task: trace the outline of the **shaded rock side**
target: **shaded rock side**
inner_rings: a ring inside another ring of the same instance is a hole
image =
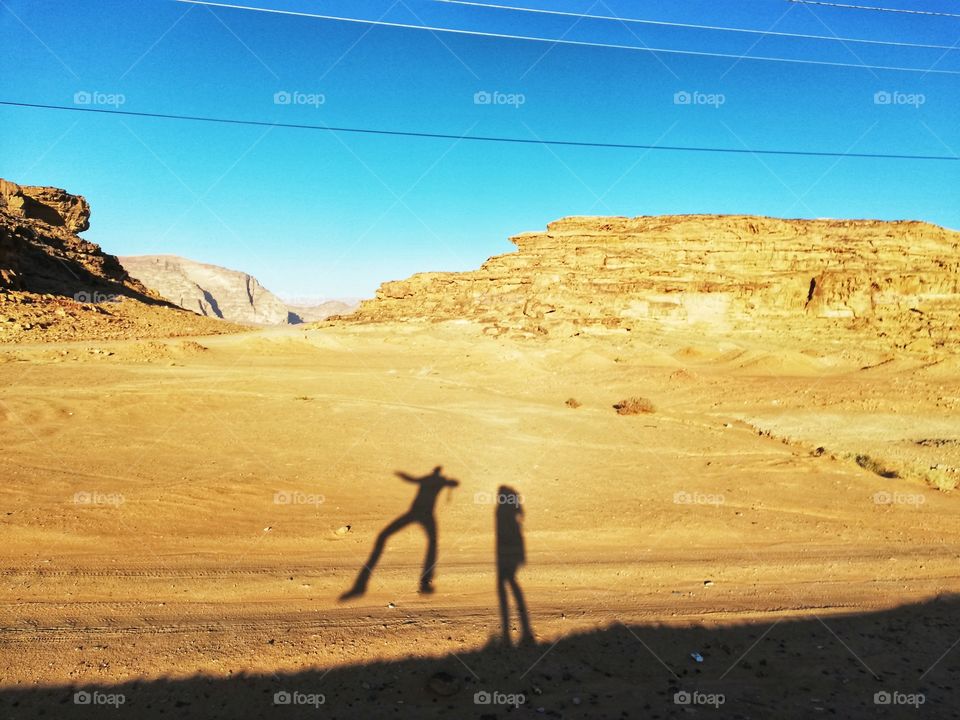
[[[98,245],[81,238],[76,234],[89,228],[90,209],[86,200],[58,188],[26,186],[0,179],[0,289],[45,293],[84,298],[98,292],[120,294],[128,292],[143,294],[146,290],[140,283],[130,278],[115,256],[104,253]]]

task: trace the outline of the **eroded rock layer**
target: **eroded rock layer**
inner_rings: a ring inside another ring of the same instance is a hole
[[[489,324],[493,332],[509,328],[541,333],[575,333],[589,327],[631,329],[651,326],[702,326],[705,331],[805,332],[817,327],[865,331],[896,346],[923,349],[956,347],[960,332],[960,234],[928,223],[908,221],[786,220],[762,217],[701,215],[645,217],[569,217],[549,224],[545,232],[528,232],[510,238],[519,250],[490,258],[478,270],[460,273],[420,273],[406,280],[383,283],[374,299],[364,302],[352,318],[363,321],[469,318]]]
[[[77,235],[89,228],[90,206],[84,198],[53,187],[22,186],[0,178],[0,343],[54,342],[67,340],[144,338],[236,332],[241,328],[181,310],[155,295],[137,280],[129,276],[116,257]]]
[[[90,207],[84,198],[53,187],[22,186],[0,178],[0,288],[66,295],[91,294],[98,290],[145,292],[145,288],[127,275],[115,256],[104,253],[99,246],[82,238],[77,233],[89,229]]]

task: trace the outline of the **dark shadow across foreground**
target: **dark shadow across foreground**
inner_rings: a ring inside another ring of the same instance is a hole
[[[817,718],[960,718],[960,643],[960,598],[954,597],[877,612],[824,618],[825,624],[812,615],[799,619],[751,623],[712,629],[613,624],[605,629],[563,637],[557,642],[510,649],[490,647],[449,656],[307,670],[294,674],[162,680],[115,685],[0,690],[0,717],[5,719],[143,718],[211,719],[246,718],[417,718],[747,718],[787,720]],[[124,696],[120,708],[75,704],[76,692],[80,700]]]

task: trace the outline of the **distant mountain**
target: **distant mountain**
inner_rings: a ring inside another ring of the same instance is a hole
[[[298,303],[289,305],[261,285],[257,279],[247,273],[171,255],[122,256],[119,260],[129,275],[170,302],[203,315],[245,324],[297,324],[322,320],[332,315],[349,313],[356,309],[358,302],[334,300]]]
[[[334,315],[340,315],[352,313],[359,305],[359,301],[330,300],[309,305],[288,305],[291,316],[298,319],[291,319],[291,322],[301,322],[305,323],[323,320]]]
[[[202,315],[220,318],[239,323],[254,324],[281,324],[300,321],[291,317],[286,305],[252,276],[243,272],[169,255],[122,256],[119,261],[130,275],[172,303]]]

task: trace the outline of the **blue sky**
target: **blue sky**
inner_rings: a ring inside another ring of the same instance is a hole
[[[465,270],[511,248],[507,236],[576,214],[753,213],[787,217],[921,219],[960,229],[960,162],[736,155],[503,144],[228,125],[0,106],[0,176],[25,184],[56,185],[87,197],[94,210],[88,238],[115,254],[171,253],[249,271],[275,292],[294,297],[368,296],[381,282],[428,270]],[[960,74],[908,72],[692,56],[449,34],[153,0],[0,0],[0,58],[5,68],[1,100],[71,106],[87,92],[94,107],[314,125],[622,143],[956,156],[960,151]],[[766,36],[534,14],[420,0],[234,0],[235,4],[400,23],[610,44],[960,72],[960,51]],[[834,8],[775,0],[512,0],[489,2],[629,18],[960,47],[960,18]],[[870,0],[862,5],[957,12],[950,0]],[[497,93],[508,102],[476,104],[475,94]],[[289,105],[274,102],[281,92],[299,93]],[[677,93],[689,93],[694,103],[676,104]],[[877,105],[875,93],[888,93],[893,102]]]

